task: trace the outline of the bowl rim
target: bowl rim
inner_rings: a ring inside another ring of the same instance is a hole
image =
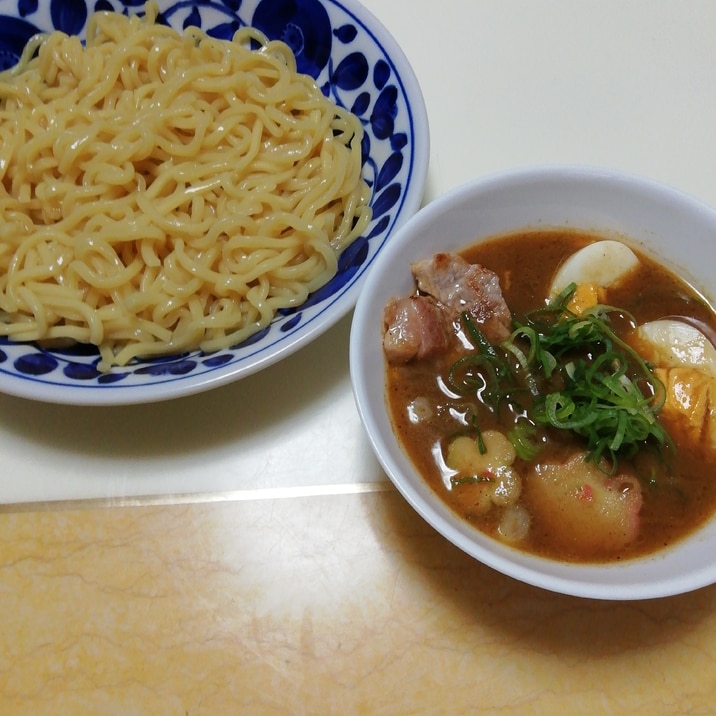
[[[643,557],[611,563],[583,564],[562,562],[526,553],[489,537],[456,516],[420,477],[417,470],[402,451],[392,429],[386,431],[386,411],[383,382],[375,389],[376,351],[382,365],[382,346],[369,344],[370,335],[379,336],[376,301],[371,299],[381,289],[385,293],[386,271],[402,259],[407,268],[406,247],[420,227],[428,226],[442,215],[455,210],[466,201],[491,192],[505,192],[534,183],[575,182],[585,185],[607,186],[663,202],[672,202],[688,214],[697,215],[714,227],[716,237],[716,209],[682,190],[639,174],[592,165],[564,164],[547,164],[496,172],[472,179],[449,190],[422,208],[394,235],[390,245],[376,261],[355,307],[351,328],[349,354],[351,384],[357,410],[375,456],[397,490],[420,516],[454,545],[487,566],[530,585],[551,591],[578,597],[607,600],[633,600],[667,597],[705,587],[716,582],[716,563],[687,566],[687,572],[643,581],[639,576],[640,570],[656,569],[685,544],[700,544],[705,527],[716,524],[716,516],[675,545]],[[375,388],[370,395],[370,380]],[[462,241],[460,248],[470,245]]]

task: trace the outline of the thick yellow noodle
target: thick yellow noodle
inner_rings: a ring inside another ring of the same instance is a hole
[[[278,309],[298,305],[336,274],[339,253],[363,232],[370,218],[369,189],[361,177],[361,127],[358,119],[323,96],[311,78],[297,73],[294,56],[284,43],[270,42],[251,29],[240,30],[233,42],[211,39],[195,27],[180,33],[155,23],[157,8],[149,2],[144,18],[97,12],[90,20],[85,47],[79,39],[55,31],[30,47],[18,66],[0,76],[0,334],[19,341],[68,340],[95,344],[100,348],[102,370],[143,357],[200,348],[209,352],[238,344],[269,323]],[[249,49],[250,37],[263,43],[260,50]]]

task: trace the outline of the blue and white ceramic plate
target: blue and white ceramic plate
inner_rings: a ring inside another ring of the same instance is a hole
[[[160,2],[162,19],[179,30],[190,23],[226,40],[242,25],[254,25],[272,39],[281,39],[295,51],[299,70],[313,76],[327,95],[359,116],[364,126],[364,176],[372,188],[373,219],[367,231],[342,255],[337,276],[299,308],[282,312],[267,329],[237,347],[211,354],[198,351],[141,362],[103,374],[96,370],[99,356],[93,347],[81,346],[68,350],[45,350],[36,345],[0,340],[0,392],[57,403],[102,405],[152,402],[200,392],[249,375],[286,357],[324,332],[352,309],[368,269],[391,235],[419,208],[424,189],[429,153],[429,133],[423,97],[411,67],[399,46],[379,21],[355,0],[186,0]],[[82,36],[89,14],[97,9],[129,13],[142,11],[145,0],[0,0],[0,69],[14,65],[28,39],[37,32],[56,29]]]

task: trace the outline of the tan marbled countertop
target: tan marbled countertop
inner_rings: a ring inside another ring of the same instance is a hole
[[[641,602],[599,602],[556,595],[518,583],[475,562],[434,532],[390,487],[352,494],[104,509],[98,507],[0,514],[0,610],[3,616],[0,649],[0,711],[3,715],[118,714],[196,716],[200,714],[546,714],[712,714],[716,695],[716,590],[709,588],[681,597]]]
[[[41,405],[0,395],[0,716],[302,714],[598,714],[703,715],[716,713],[716,588],[648,602],[598,602],[562,596],[520,584],[475,562],[436,534],[395,492],[372,455],[354,407],[348,375],[349,316],[299,353],[234,385],[169,403],[109,409]],[[437,14],[428,0],[364,0],[404,48],[424,91],[431,128],[431,157],[425,201],[480,174],[537,163],[589,163],[645,174],[716,205],[716,5],[706,0],[661,3],[650,0],[458,0],[442,3]]]

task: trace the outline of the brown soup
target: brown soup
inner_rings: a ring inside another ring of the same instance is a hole
[[[484,476],[459,477],[449,463],[457,449],[456,437],[465,437],[478,444],[480,435],[507,434],[514,425],[515,415],[484,408],[477,390],[474,395],[456,394],[449,386],[449,374],[457,358],[455,352],[387,367],[388,402],[394,428],[407,453],[431,487],[451,508],[482,531],[527,552],[565,561],[590,562],[614,561],[650,553],[678,541],[709,518],[716,506],[715,450],[681,431],[678,420],[666,426],[670,440],[660,447],[645,442],[633,455],[620,455],[617,475],[612,473],[610,464],[585,461],[585,438],[569,431],[540,430],[536,458],[512,456],[508,472],[498,474],[491,468]],[[460,254],[471,263],[479,263],[498,274],[502,292],[515,320],[544,305],[556,268],[575,251],[600,237],[568,231],[544,231],[499,237],[467,249]],[[628,312],[638,324],[672,315],[690,316],[716,329],[714,312],[698,293],[671,272],[637,251],[641,266],[617,288],[609,290],[606,303]],[[513,475],[518,477],[517,495],[506,501],[494,498],[501,490],[491,491],[492,501],[482,499],[480,480],[494,483],[503,475],[506,494]],[[616,319],[613,330],[626,339],[634,324]],[[507,511],[520,515],[522,522],[516,531],[505,528]],[[618,514],[610,524],[599,524],[603,514],[614,508]],[[700,399],[708,402],[704,420],[711,417],[709,386]]]

